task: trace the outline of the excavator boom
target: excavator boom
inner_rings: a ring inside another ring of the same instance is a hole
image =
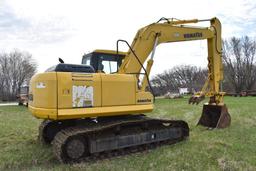
[[[140,73],[142,68],[141,64],[139,63],[143,64],[147,60],[150,53],[155,49],[156,45],[164,43],[187,41],[200,40],[207,39],[208,51],[208,72],[210,83],[210,89],[209,93],[218,94],[220,89],[219,88],[220,81],[223,79],[223,74],[221,44],[221,26],[220,22],[217,18],[213,18],[208,20],[196,20],[198,19],[189,20],[167,21],[163,23],[154,23],[140,29],[137,33],[131,45],[132,50],[130,49],[125,57],[123,62],[119,69],[119,74]],[[185,24],[202,22],[203,21],[210,21],[211,24],[210,27],[199,27],[184,25]],[[148,60],[153,60],[152,58]]]
[[[153,58],[156,46],[163,43],[179,42],[184,41],[202,40],[207,39],[208,55],[208,77],[201,91],[196,93],[189,99],[189,103],[197,104],[206,97],[210,97],[209,104],[205,104],[202,116],[200,120],[199,124],[210,127],[226,127],[230,125],[230,118],[226,107],[223,103],[223,97],[225,93],[220,91],[220,85],[223,78],[222,50],[221,29],[221,22],[216,18],[204,20],[199,20],[195,19],[191,20],[172,20],[164,18],[163,17],[164,23],[159,22],[151,24],[142,28],[137,32],[130,49],[125,57],[123,62],[118,72],[124,74],[135,73],[139,74],[142,69],[146,71],[142,83],[142,89],[144,92],[149,83],[149,74],[154,61]],[[198,27],[187,25],[193,23],[205,22],[206,21],[210,21],[210,27]],[[144,69],[143,65],[147,59],[147,69]],[[151,59],[147,58],[151,52]],[[214,119],[209,119],[211,114],[211,117],[215,116]],[[207,123],[203,120],[207,117]],[[210,122],[212,120],[216,120],[218,121]],[[227,119],[220,119],[225,118]]]

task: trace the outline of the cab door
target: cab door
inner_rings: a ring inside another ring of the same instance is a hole
[[[136,77],[135,75],[123,74],[101,74],[102,84],[102,105],[103,107],[108,106],[116,106],[133,105],[135,104],[136,92]]]

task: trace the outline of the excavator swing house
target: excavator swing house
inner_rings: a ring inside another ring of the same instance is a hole
[[[29,108],[33,115],[38,118],[43,120],[39,128],[39,140],[45,144],[52,144],[54,153],[59,161],[64,163],[77,162],[83,160],[92,160],[92,158],[126,153],[154,147],[158,145],[174,143],[188,138],[189,134],[189,129],[188,125],[185,121],[179,120],[158,119],[147,117],[144,113],[152,112],[154,99],[153,92],[149,80],[149,76],[151,68],[154,62],[154,56],[157,45],[164,43],[174,42],[199,40],[206,39],[208,47],[208,77],[201,91],[196,93],[189,99],[189,103],[197,104],[206,97],[210,98],[209,102],[203,106],[203,112],[198,124],[208,127],[215,128],[224,128],[230,125],[230,117],[226,106],[223,102],[223,97],[225,93],[220,91],[220,85],[223,78],[223,74],[221,46],[221,22],[216,18],[205,20],[191,19],[193,20],[181,20],[162,18],[157,22],[151,24],[139,29],[131,45],[126,40],[118,40],[116,51],[108,50],[96,50],[83,56],[82,65],[66,64],[60,59],[61,63],[49,68],[46,72],[34,75],[31,80],[29,94]],[[128,52],[120,52],[118,49],[119,43],[125,43],[129,48]],[[209,27],[196,27],[192,24],[209,21]],[[146,62],[146,67],[142,66]]]

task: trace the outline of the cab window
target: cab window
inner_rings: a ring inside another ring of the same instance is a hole
[[[115,54],[110,54],[93,52],[93,53],[88,54],[84,55],[82,60],[82,64],[90,65],[94,68],[96,72],[103,72],[107,74],[114,73],[118,72],[118,70],[122,62],[124,55],[120,55],[118,56]]]
[[[108,74],[111,73],[117,72],[118,66],[117,61],[103,60],[102,61],[102,65],[101,67],[104,67],[100,69],[103,70],[102,71]],[[101,65],[101,63],[98,64]],[[100,65],[99,67],[100,68]]]
[[[93,55],[90,54],[88,54],[84,56],[82,62],[82,64],[90,65],[91,63],[91,56]]]
[[[112,73],[114,73],[118,71],[118,65],[119,67],[118,61],[118,57],[114,55],[106,54],[99,54],[98,59],[99,57],[98,66],[98,70],[101,71],[102,71],[107,74]]]

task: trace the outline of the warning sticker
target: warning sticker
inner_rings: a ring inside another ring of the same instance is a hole
[[[93,105],[93,87],[91,86],[77,86],[73,85],[72,94],[73,94],[73,98],[72,103],[73,103],[73,107],[92,107]]]

